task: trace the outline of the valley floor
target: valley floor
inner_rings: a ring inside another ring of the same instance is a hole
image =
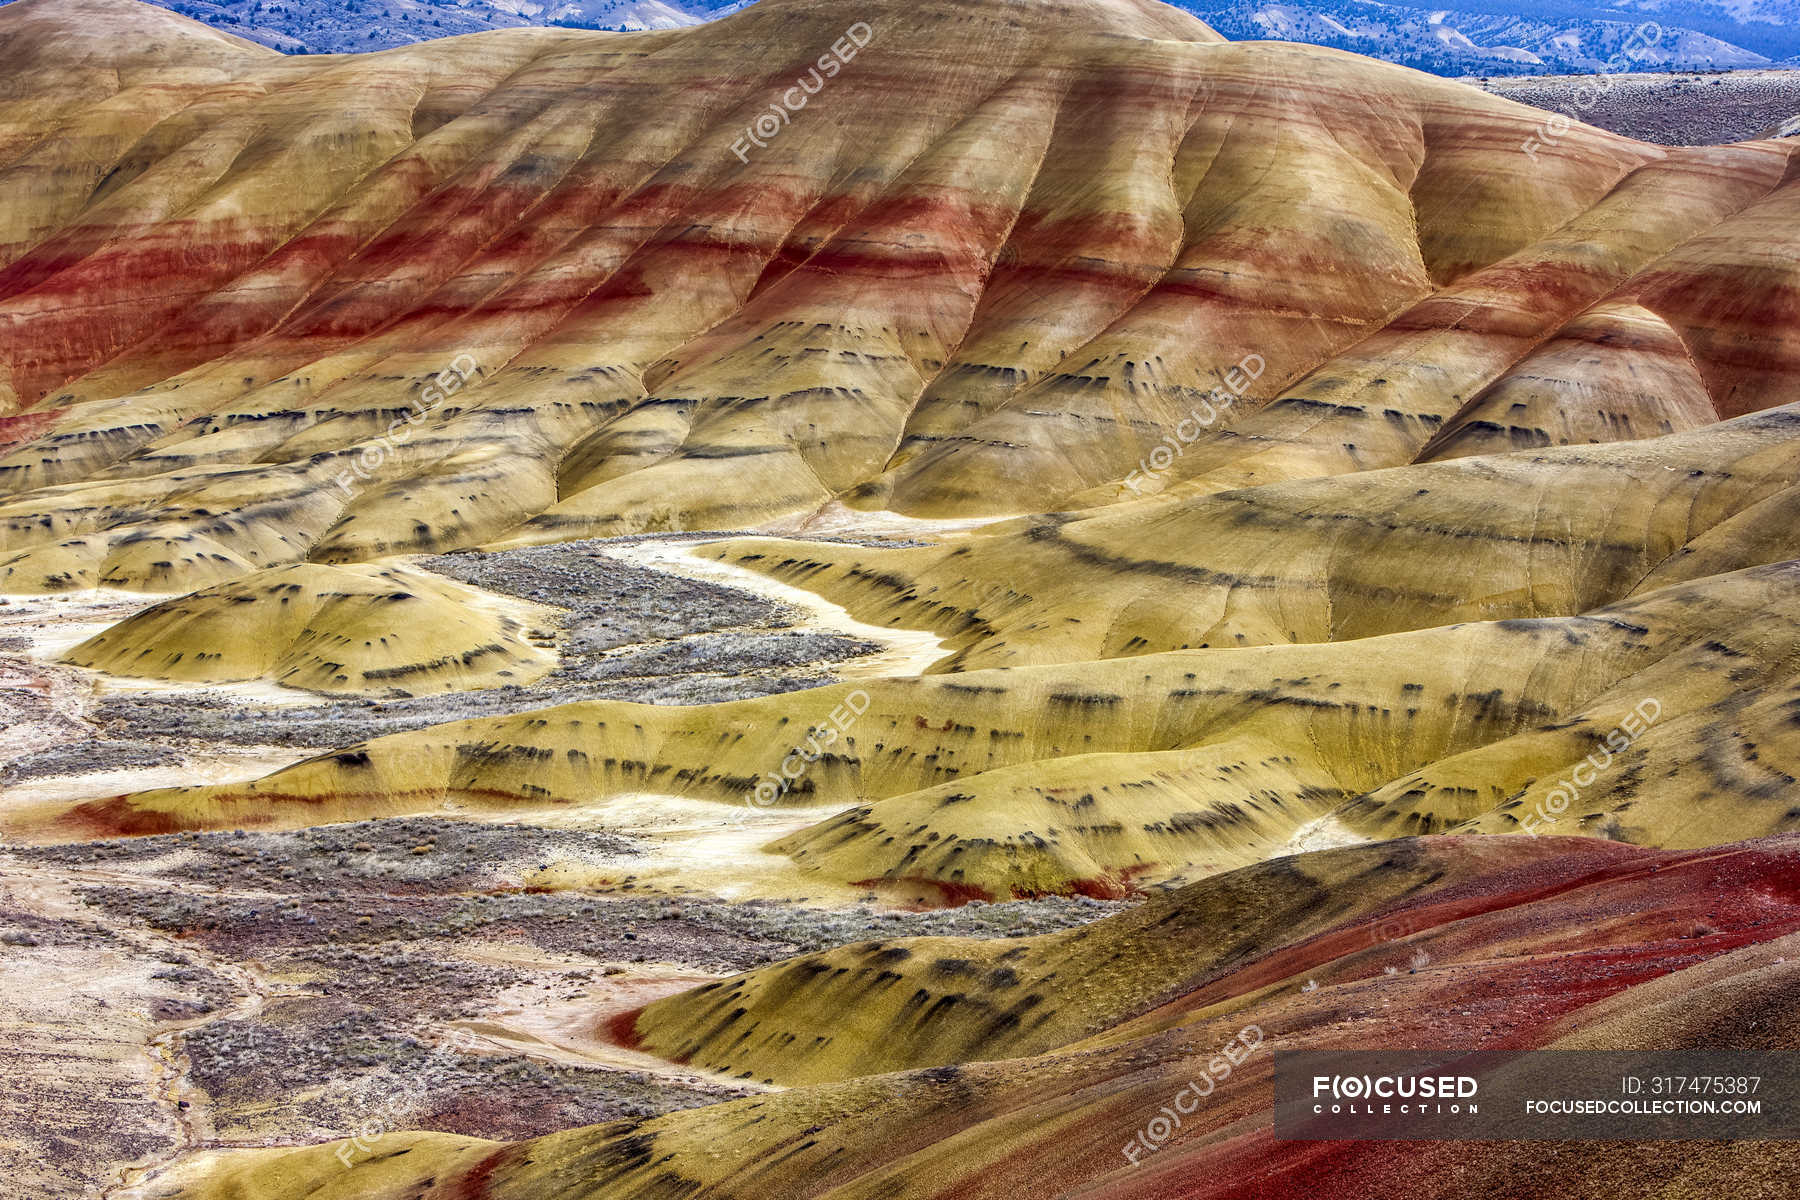
[[[786,857],[757,854],[760,845],[826,815],[818,810],[759,810],[651,796],[594,813],[392,818],[287,832],[230,832],[13,847],[0,855],[0,1025],[11,1094],[0,1115],[0,1196],[135,1195],[167,1165],[197,1150],[305,1144],[396,1128],[518,1139],[613,1119],[651,1116],[765,1089],[761,1082],[676,1066],[619,1042],[608,1021],[665,995],[795,954],[872,938],[927,934],[1014,938],[1082,924],[1124,907],[1090,899],[1045,899],[922,913],[877,905],[874,897],[801,880]],[[863,626],[834,605],[737,568],[688,558],[686,536],[447,556],[425,564],[480,587],[568,610],[561,666],[538,684],[414,699],[331,698],[287,689],[143,685],[43,660],[77,636],[156,599],[117,593],[55,600],[15,597],[0,612],[8,657],[0,692],[13,754],[0,781],[0,811],[15,813],[167,782],[250,777],[370,734],[599,696],[677,704],[773,693],[861,675],[916,673],[940,653],[935,636]]]
[[[1480,81],[1490,92],[1640,140],[1668,145],[1726,144],[1756,138],[1800,112],[1800,70],[1766,69],[1715,73],[1671,74],[1662,73],[1496,78]]]

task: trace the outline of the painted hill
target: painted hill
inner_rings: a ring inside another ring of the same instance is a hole
[[[1788,142],[1672,153],[1576,126],[1545,143],[1539,114],[1463,87],[1326,50],[1220,43],[1202,24],[1150,2],[1040,4],[1022,31],[989,9],[871,8],[864,47],[829,79],[814,61],[844,37],[833,11],[777,0],[692,31],[628,35],[514,29],[351,59],[288,60],[216,39],[204,97],[152,127],[69,143],[52,136],[58,122],[103,129],[108,109],[144,110],[100,84],[83,113],[14,104],[18,156],[0,177],[0,404],[17,447],[0,460],[0,573],[14,592],[88,585],[168,589],[168,560],[191,587],[299,559],[336,563],[491,542],[791,522],[843,503],[925,516],[1023,513],[1116,497],[1128,478],[1211,489],[1485,451],[1675,431],[1782,402],[1796,351],[1765,332],[1788,304],[1794,231]],[[70,9],[27,0],[0,11],[20,58],[56,62],[34,39]],[[1569,374],[1591,416],[1551,422],[1513,393]],[[1256,377],[1216,420],[1211,392],[1247,361]],[[1168,475],[1141,470],[1160,445],[1192,434]],[[966,54],[927,53],[948,20],[964,29]],[[188,37],[198,28],[138,6],[127,16]],[[1628,381],[1647,368],[1673,389],[1649,401]],[[684,87],[701,73],[734,80],[716,92]],[[130,0],[85,0],[95,21]],[[767,67],[754,79],[727,69],[748,56]],[[760,147],[759,113],[779,132]]]
[[[493,810],[598,805],[648,792],[741,806],[797,747],[823,744],[817,760],[779,803],[852,806],[767,848],[831,879],[930,904],[1072,891],[1112,897],[1153,881],[1201,875],[1286,852],[1313,836],[1385,838],[1473,825],[1498,832],[1543,827],[1652,845],[1690,846],[1792,830],[1800,820],[1789,793],[1800,763],[1793,727],[1796,565],[1787,563],[1670,587],[1573,618],[1480,622],[1328,644],[1173,652],[1062,667],[1021,667],[857,684],[691,709],[596,702],[438,727],[364,742],[250,783],[167,790],[81,805],[58,820],[86,834],[291,825],[433,810],[449,802]],[[1597,757],[1606,781],[1570,802],[1565,781]],[[860,704],[842,738],[817,733]]]
[[[192,104],[133,144],[62,231],[20,237],[1,279],[18,447],[7,459],[1,575],[10,591],[199,588],[89,642],[76,662],[178,679],[267,677],[351,690],[473,655],[530,676],[538,656],[490,614],[435,619],[429,647],[384,643],[328,575],[401,552],[694,527],[992,516],[1066,507],[907,549],[749,541],[700,551],[823,593],[872,623],[939,629],[950,651],[931,679],[875,681],[868,711],[783,800],[846,810],[770,846],[806,871],[920,902],[1075,891],[1106,895],[1246,864],[1318,838],[1512,827],[1647,696],[1666,721],[1630,751],[1667,781],[1647,800],[1637,766],[1565,815],[1571,830],[1666,846],[1785,831],[1788,586],[1796,460],[1796,173],[1786,141],[1674,153],[1578,127],[1550,135],[1532,112],[1473,90],[1329,51],[1229,44],[1168,8],[1098,0],[1044,5],[1021,27],[999,5],[958,8],[959,52],[936,51],[948,12],[899,5],[844,35],[831,8],[770,2],[694,31],[628,35],[523,30],[315,64],[218,44],[244,85]],[[436,809],[592,805],[643,792],[737,804],[851,694],[847,687],[683,711],[603,702],[439,726],[342,747],[265,779],[89,801],[51,822],[96,834],[314,822]],[[1760,733],[1727,770],[1683,762],[1678,735],[1736,748],[1744,719]],[[788,67],[810,83],[771,133],[754,124]],[[81,191],[79,178],[12,171],[22,195]],[[492,89],[478,97],[451,64],[478,44]],[[35,38],[55,22],[32,0],[0,13]],[[301,192],[279,181],[328,149],[332,164]],[[504,681],[459,667],[426,690]],[[270,605],[299,572],[308,613]],[[170,37],[212,36],[129,5]],[[831,73],[792,46],[837,45]],[[684,86],[697,71],[734,81],[711,92]],[[755,79],[727,65],[780,52]],[[448,612],[473,598],[433,583]],[[206,255],[156,249],[198,237]],[[892,121],[891,88],[917,97]]]
[[[943,943],[887,943],[794,962],[707,989],[666,1034],[661,1010],[637,1018],[670,1044],[743,1062],[777,1059],[812,1077],[949,1059],[974,1048],[1017,1049],[1022,1058],[931,1067],[809,1086],[628,1125],[598,1126],[513,1145],[431,1134],[397,1137],[345,1173],[332,1147],[235,1153],[172,1194],[191,1200],[321,1195],[351,1187],[358,1196],[663,1197],[678,1191],[816,1197],[1003,1197],[1029,1193],[1226,1198],[1350,1195],[1417,1171],[1421,1196],[1507,1195],[1524,1178],[1545,1193],[1590,1200],[1620,1193],[1617,1145],[1569,1142],[1549,1156],[1538,1143],[1275,1142],[1270,1133],[1271,1049],[1360,1045],[1521,1048],[1787,1047],[1800,978],[1792,839],[1684,856],[1547,842],[1525,860],[1487,841],[1434,839],[1314,855],[1244,872],[1049,944],[1013,943],[1009,959],[995,964]],[[1634,1146],[1630,1176],[1678,1177],[1665,1196],[1754,1195],[1797,1165],[1788,1143],[1666,1142]],[[1174,1096],[1203,1078],[1211,1082],[1191,1118],[1133,1158],[1120,1150]],[[841,1024],[817,1024],[803,996],[862,996]]]
[[[117,920],[145,955],[199,943],[242,1005],[191,1009],[132,1052],[187,1159],[152,1192],[205,1198],[678,1196],[1362,1195],[1418,1166],[1446,1198],[1530,1177],[1549,1195],[1617,1198],[1679,1156],[1537,1149],[1274,1144],[1263,1053],[1165,1150],[1134,1169],[1118,1146],[1247,1025],[1287,1045],[1791,1045],[1800,746],[1800,141],[1675,150],[1568,123],[1471,87],[1330,49],[1237,42],[1154,0],[765,0],[706,25],[632,33],[515,27],[361,55],[283,56],[131,0],[19,0],[0,11],[0,612],[36,656],[5,667],[41,708],[68,700],[70,729],[138,728],[117,694],[160,679],[162,716],[208,684],[282,684],[318,721],[274,747],[229,728],[235,758],[51,780],[0,810],[9,840],[99,844],[105,867],[43,858],[17,894],[60,917],[117,900],[132,864],[185,871],[220,830],[243,887],[183,879]],[[583,1069],[710,1070],[767,1094],[526,1140],[494,1115],[393,1136],[349,1170],[279,1091],[254,1149],[231,1153],[182,1112],[180,1039],[235,1012],[353,1030],[351,986],[314,990],[387,912],[487,933],[421,974],[494,984],[488,1008],[578,1030]],[[622,981],[571,928],[610,930],[627,899],[715,901],[767,935],[722,968],[620,948]],[[748,660],[682,641],[743,623],[778,666],[777,634],[830,620],[840,651],[906,629],[911,650],[754,688],[729,686]],[[673,659],[722,676],[709,704],[629,702],[701,693],[621,687],[546,707],[506,687],[564,669],[548,644],[565,621],[614,683]],[[1741,1195],[1797,1165],[1784,1148],[1719,1145],[1688,1154],[1664,1195]],[[966,937],[989,901],[1123,912],[1043,937]],[[338,871],[400,888],[355,917],[328,885],[318,926],[269,888]],[[894,921],[895,936],[798,934],[802,902]],[[315,956],[275,987],[247,933],[267,926]],[[549,897],[559,938],[476,917],[483,905]],[[618,1003],[571,1008],[572,990],[516,980],[581,963]],[[483,874],[474,830],[501,831],[509,875]],[[473,550],[456,582],[408,556]],[[389,724],[390,691],[429,699]]]
[[[554,660],[539,646],[556,622],[550,614],[520,604],[498,609],[480,592],[427,573],[399,566],[329,566],[301,563],[276,568],[145,609],[77,646],[64,660],[119,675],[206,682],[268,680],[286,686],[320,691],[410,695],[527,682],[549,671]]]

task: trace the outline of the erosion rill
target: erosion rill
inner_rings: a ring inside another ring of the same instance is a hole
[[[0,1112],[0,1195],[225,1200],[1170,1197],[1772,1197],[1792,1195],[1797,1135],[1584,1136],[1296,1140],[1274,1122],[1278,1056],[1306,1051],[1783,1051],[1800,1046],[1800,138],[1681,148],[1638,142],[1412,70],[1314,46],[1228,41],[1155,0],[761,0],[708,23],[646,33],[515,27],[359,55],[283,55],[135,0],[17,0],[0,8],[0,1053],[14,1088]],[[1800,1077],[1769,1081],[1771,1108],[1800,1101]]]

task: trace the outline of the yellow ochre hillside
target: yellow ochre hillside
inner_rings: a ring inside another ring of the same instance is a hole
[[[1800,999],[1800,138],[1681,148],[1643,144],[1448,80],[1326,48],[1237,41],[1156,0],[758,0],[703,24],[637,33],[521,26],[364,54],[285,56],[135,0],[21,0],[0,6],[0,868],[0,1059],[22,1100],[0,1114],[0,1186],[128,1200],[1017,1200],[1337,1200],[1342,1197],[1754,1200],[1792,1192],[1795,1142],[1277,1142],[1269,1114],[1274,1048],[1794,1048]],[[1166,1139],[1143,1131],[1203,1077],[1207,1099]]]

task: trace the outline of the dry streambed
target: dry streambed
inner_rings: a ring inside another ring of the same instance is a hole
[[[635,538],[418,558],[412,562],[491,593],[548,606],[563,613],[556,669],[533,683],[442,695],[331,696],[263,683],[201,685],[127,679],[60,665],[56,657],[85,638],[166,597],[99,591],[70,597],[0,597],[0,620],[0,812],[166,786],[257,777],[302,758],[364,739],[464,718],[494,716],[593,698],[682,705],[745,698],[818,686],[859,671],[891,674],[933,654],[935,639],[909,632],[868,629],[826,605],[791,602],[801,593],[740,570],[729,587],[706,578],[732,572],[706,564],[683,570],[687,538]]]
[[[198,1151],[293,1144],[414,1127],[508,1139],[705,1104],[768,1086],[676,1066],[617,1043],[609,1020],[668,993],[812,949],[912,934],[1020,937],[1089,921],[1117,907],[1090,900],[1042,900],[921,913],[884,910],[854,893],[766,899],[774,857],[755,848],[821,813],[769,812],[647,796],[589,815],[567,812],[468,822],[451,815],[392,819],[287,832],[228,832],[10,848],[0,859],[0,1044],[17,1087],[0,1112],[0,1195],[91,1194],[114,1199],[151,1193],[166,1166]],[[565,610],[559,667],[535,685],[434,697],[325,698],[283,689],[144,686],[54,664],[52,652],[145,605],[143,596],[0,608],[0,700],[23,731],[0,749],[0,810],[172,783],[251,777],[324,748],[434,722],[595,697],[684,704],[781,692],[850,677],[917,672],[940,653],[933,636],[870,628],[805,593],[691,556],[683,538],[621,540],[416,560],[468,584]]]
[[[559,856],[613,863],[627,880],[641,847],[600,833],[410,817],[282,833],[184,835],[13,850],[0,871],[8,898],[0,919],[10,1067],[20,1086],[4,1132],[24,1144],[4,1178],[98,1187],[150,1181],[163,1166],[193,1151],[303,1143],[390,1129],[423,1128],[511,1139],[709,1103],[764,1086],[670,1065],[615,1043],[608,1018],[685,987],[810,950],[863,940],[924,933],[1003,937],[1040,933],[1095,919],[1117,907],[1088,900],[1033,901],[921,913],[628,893],[520,891],[519,875]],[[61,1194],[49,1189],[0,1183],[0,1194]],[[56,1139],[67,1129],[83,1130],[81,1155]]]

